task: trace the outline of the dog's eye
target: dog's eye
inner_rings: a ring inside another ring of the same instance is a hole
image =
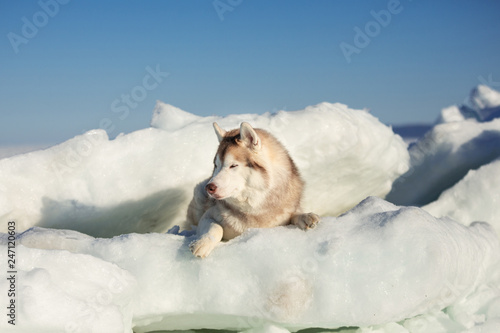
[[[233,168],[235,168],[239,165],[237,164],[233,164],[229,167],[232,169]]]

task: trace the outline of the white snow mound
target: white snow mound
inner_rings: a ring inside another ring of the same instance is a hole
[[[493,114],[493,113],[497,113],[497,117],[499,115],[498,113],[500,105],[500,92],[497,91],[485,85],[479,85],[471,91],[470,102],[473,108],[478,111],[481,116],[482,120],[491,119]]]
[[[304,199],[304,209],[323,215],[337,215],[349,209],[369,195],[383,196],[389,192],[393,181],[408,169],[409,157],[406,147],[401,138],[367,112],[349,109],[346,105],[323,103],[301,111],[258,114],[233,115],[225,117],[199,117],[159,101],[154,111],[151,127],[109,140],[104,130],[93,130],[51,148],[0,160],[0,231],[6,232],[7,221],[16,221],[19,232],[34,226],[75,230],[99,237],[108,237],[125,233],[166,231],[174,224],[182,224],[195,184],[210,176],[213,168],[212,163],[218,142],[211,123],[217,121],[224,129],[237,128],[243,120],[270,131],[288,148],[307,184]]]
[[[457,221],[467,225],[472,222],[477,221],[486,221],[492,225],[500,236],[500,158],[493,162],[483,166],[476,170],[470,170],[465,177],[451,188],[445,191],[440,195],[439,199],[423,207],[425,210],[438,217],[447,216]]]
[[[71,329],[80,332],[148,332],[162,330],[207,328],[241,330],[259,327],[281,327],[292,331],[311,327],[334,328],[346,326],[394,325],[407,319],[404,325],[422,328],[411,332],[427,332],[434,318],[445,317],[453,328],[468,329],[500,319],[500,313],[494,309],[498,304],[488,292],[490,280],[499,263],[500,245],[495,233],[486,223],[475,223],[468,227],[446,218],[436,219],[422,209],[397,207],[381,199],[370,197],[341,217],[324,218],[317,228],[306,232],[290,226],[267,229],[253,229],[226,243],[221,243],[207,259],[194,258],[188,247],[192,238],[168,234],[130,234],[107,239],[97,239],[74,232],[36,228],[19,235],[17,242],[18,324],[13,331],[5,320],[0,322],[1,332],[53,332]],[[0,260],[6,262],[7,235],[0,237]],[[0,279],[0,290],[6,290],[8,281]],[[0,297],[0,307],[6,308],[7,297]],[[433,316],[427,321],[423,319],[430,312]]]
[[[428,132],[418,141],[409,147],[410,159],[410,169],[395,182],[391,191],[385,199],[399,205],[424,205],[436,200],[443,191],[451,187],[463,178],[469,170],[478,168],[500,157],[500,118],[487,122],[479,122],[471,120],[438,124]]]
[[[439,123],[462,121],[467,119],[481,121],[490,121],[496,118],[500,118],[500,92],[497,91],[485,85],[479,85],[471,90],[467,103],[459,106],[455,105],[442,109],[441,113],[436,122]]]

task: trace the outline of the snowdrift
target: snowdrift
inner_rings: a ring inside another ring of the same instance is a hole
[[[146,332],[163,330],[207,328],[241,330],[272,325],[290,330],[314,327],[330,328],[377,325],[389,323],[393,326],[412,328],[412,332],[429,332],[438,327],[469,329],[483,324],[494,325],[495,319],[500,320],[500,298],[488,288],[494,272],[499,269],[500,245],[495,233],[486,223],[476,223],[467,227],[446,218],[436,219],[420,208],[398,207],[372,196],[343,216],[324,218],[316,229],[305,232],[293,227],[281,227],[270,229],[254,229],[231,241],[219,245],[208,259],[201,260],[191,255],[188,245],[192,238],[169,234],[130,234],[107,239],[94,238],[77,232],[36,228],[19,235],[17,243],[18,269],[18,324],[14,330],[4,321],[0,322],[1,332],[133,332]],[[0,260],[6,261],[7,236],[0,238]],[[0,290],[5,290],[8,281],[0,279]],[[0,307],[6,308],[6,297],[2,297]]]
[[[437,123],[445,123],[461,121],[468,119],[472,119],[483,122],[491,121],[496,118],[500,118],[500,92],[497,91],[485,85],[480,85],[471,90],[469,97],[468,103],[463,105],[454,105],[443,109],[437,120]]]
[[[421,208],[438,217],[447,216],[466,225],[474,221],[488,221],[496,230],[500,236],[500,158],[493,162],[483,166],[476,170],[470,170],[465,177],[451,188],[445,191],[440,195],[439,199]]]
[[[470,98],[470,102],[472,110],[476,111],[482,121],[489,121],[495,118],[500,118],[500,92],[497,91],[485,85],[479,85],[471,91]]]
[[[212,161],[218,143],[211,124],[215,120],[225,129],[237,128],[242,121],[268,130],[283,142],[293,157],[307,184],[304,199],[304,209],[323,215],[337,215],[350,209],[369,195],[382,197],[389,192],[393,181],[408,170],[409,156],[404,142],[387,127],[365,111],[349,109],[346,105],[324,103],[299,111],[260,115],[250,114],[221,117],[199,117],[158,101],[151,123],[152,127],[109,140],[104,130],[93,130],[51,148],[0,160],[0,232],[6,232],[6,221],[16,221],[19,232],[34,226],[76,230],[93,236],[106,237],[133,232],[164,232],[175,224],[182,224],[195,184],[210,176],[213,168]]]
[[[399,205],[425,205],[437,199],[442,192],[455,184],[463,178],[469,170],[478,168],[483,165],[488,163],[500,156],[500,118],[493,121],[484,123],[472,121],[455,122],[437,125],[416,143],[409,148],[410,156],[410,170],[394,182],[392,191],[387,195],[387,200]]]
[[[391,191],[385,199],[399,205],[413,205],[422,206],[437,200],[440,194],[458,182],[471,170],[476,169],[491,162],[500,156],[500,119],[493,116],[500,116],[495,110],[500,110],[500,93],[485,86],[479,86],[471,92],[470,101],[471,106],[454,106],[443,109],[437,124],[417,142],[409,147],[410,159],[410,168],[406,173],[396,180]]]

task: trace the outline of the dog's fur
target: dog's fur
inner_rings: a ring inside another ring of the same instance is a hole
[[[197,226],[197,238],[190,246],[194,256],[206,257],[221,240],[229,240],[241,234],[248,228],[264,228],[294,224],[303,229],[313,228],[320,218],[314,213],[302,214],[300,204],[304,183],[295,164],[282,144],[271,134],[261,129],[254,129],[247,123],[242,123],[240,128],[225,132],[214,122],[214,126],[219,142],[219,146],[214,159],[214,168],[212,177],[198,184],[194,191],[194,196],[188,208],[187,222]]]

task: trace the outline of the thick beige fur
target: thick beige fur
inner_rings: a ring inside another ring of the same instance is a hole
[[[190,246],[193,254],[199,257],[206,257],[221,240],[229,240],[239,235],[249,228],[267,228],[292,224],[302,229],[312,228],[318,223],[319,217],[312,213],[303,214],[300,205],[304,183],[297,168],[284,146],[273,136],[264,130],[252,128],[248,123],[242,123],[240,128],[226,132],[214,122],[214,127],[220,143],[214,161],[213,176],[197,185],[187,213],[187,222],[197,226],[197,238]]]

